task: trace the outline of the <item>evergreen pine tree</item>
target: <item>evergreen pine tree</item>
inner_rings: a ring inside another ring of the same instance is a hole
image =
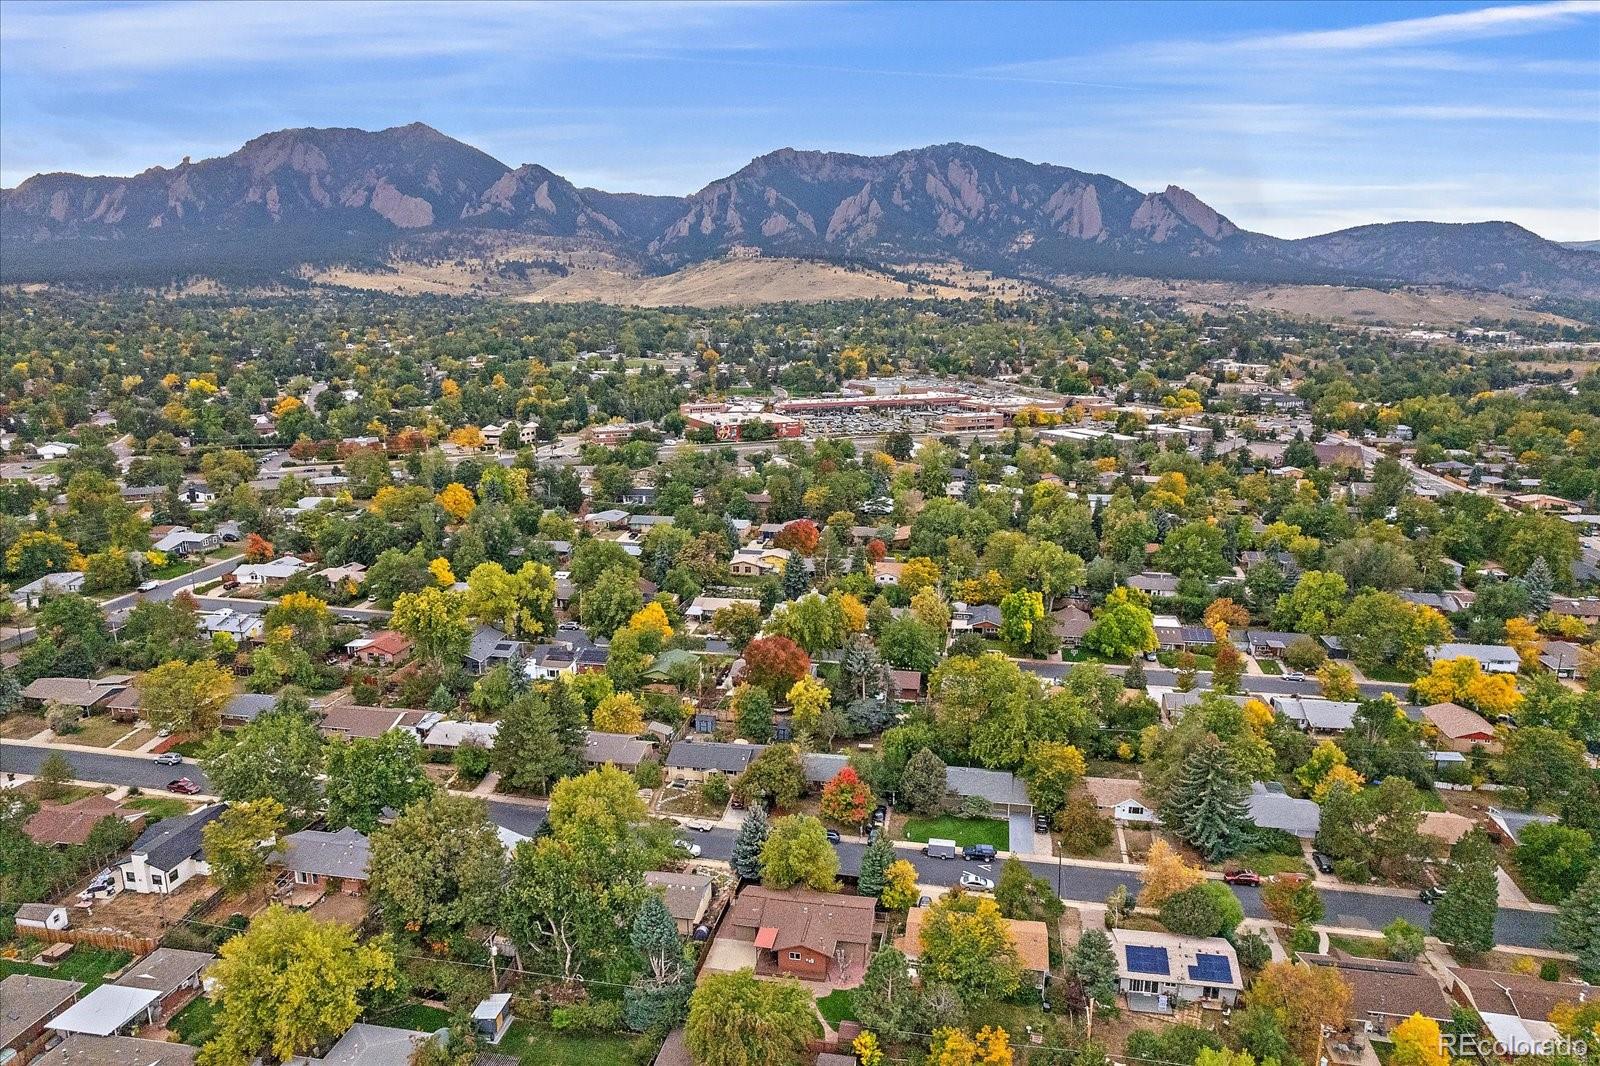
[[[1219,741],[1209,738],[1190,753],[1166,807],[1165,814],[1169,825],[1180,837],[1200,850],[1210,862],[1241,851],[1249,836],[1249,820],[1245,805],[1247,790],[1241,774],[1228,751]]]
[[[891,1032],[904,1028],[909,1016],[916,1007],[918,993],[905,955],[896,948],[887,947],[872,956],[861,984],[852,992],[856,1018],[863,1026],[878,1032]]]
[[[880,834],[876,840],[869,844],[862,856],[858,879],[858,893],[863,896],[877,897],[881,895],[885,886],[885,872],[890,864],[895,860],[895,851],[886,834]]]
[[[769,826],[765,810],[756,805],[749,812],[739,830],[732,848],[730,863],[734,871],[742,880],[759,881],[761,877],[761,854],[767,839]]]
[[[1107,934],[1098,929],[1090,929],[1083,932],[1067,961],[1068,970],[1081,984],[1087,996],[1105,1006],[1114,1006],[1117,993],[1117,963]]]
[[[650,980],[657,985],[676,983],[682,977],[684,966],[682,946],[675,921],[667,908],[663,896],[653,891],[646,896],[636,915],[630,931],[630,943],[646,962]]]
[[[801,598],[810,588],[810,578],[805,568],[803,560],[798,556],[791,556],[783,571],[782,589],[784,598],[791,601]]]
[[[1123,678],[1124,687],[1129,690],[1146,691],[1148,686],[1142,660],[1137,656],[1133,656]]]
[[[1530,607],[1533,613],[1541,614],[1550,609],[1554,581],[1554,577],[1550,567],[1542,555],[1535,558],[1520,578],[1528,594]]]
[[[1560,949],[1571,952],[1577,956],[1579,967],[1589,980],[1600,979],[1600,869],[1596,869],[1563,903],[1557,916],[1552,943]]]
[[[1489,951],[1494,946],[1494,924],[1498,902],[1498,888],[1495,853],[1492,845],[1482,830],[1475,830],[1458,840],[1451,848],[1449,873],[1444,884],[1445,896],[1436,903],[1431,916],[1430,931],[1452,948],[1468,954],[1478,954]]]

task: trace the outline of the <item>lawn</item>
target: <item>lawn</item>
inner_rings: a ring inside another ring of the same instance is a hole
[[[1276,676],[1282,674],[1283,670],[1280,664],[1274,660],[1265,658],[1256,660],[1261,672],[1266,675]]]
[[[186,758],[198,758],[201,754],[209,746],[210,740],[206,738],[188,738],[172,745],[168,750],[176,752]],[[222,747],[225,751],[226,744]]]
[[[220,1004],[202,995],[198,996],[182,1009],[168,1024],[167,1028],[178,1034],[183,1043],[196,1046],[206,1043],[217,1032]]]
[[[165,566],[149,571],[146,579],[159,580],[168,580],[185,575],[201,568],[201,562],[195,561],[174,559]]]
[[[931,839],[949,839],[962,846],[989,844],[1000,850],[1009,850],[1009,823],[987,818],[965,818],[948,815],[936,818],[913,818],[906,821],[903,832],[905,839],[925,843]]]
[[[633,1066],[647,1057],[644,1053],[649,1050],[649,1038],[617,1034],[582,1034],[559,1032],[525,1021],[513,1023],[495,1052],[517,1058],[521,1066]]]
[[[854,1009],[854,993],[849,990],[838,989],[817,1000],[817,1006],[819,1011],[831,1027],[837,1029],[841,1022],[856,1020]]]
[[[1387,960],[1388,956],[1386,941],[1378,938],[1347,936],[1329,934],[1330,947],[1339,949],[1351,955],[1364,958]]]
[[[1294,873],[1309,874],[1310,871],[1302,857],[1285,855],[1271,852],[1247,852],[1228,860],[1219,866],[1226,867],[1240,866],[1255,871],[1264,877],[1282,873]]]
[[[190,805],[182,800],[166,797],[144,796],[127,801],[126,805],[146,812],[151,822],[166,818],[178,816],[188,812]]]
[[[80,721],[78,730],[61,738],[68,743],[97,747],[109,747],[124,736],[140,727],[135,723],[118,722],[105,715],[96,715]]]
[[[452,1018],[450,1011],[420,1003],[409,1003],[397,1009],[378,1015],[374,1015],[370,1020],[376,1024],[425,1032],[433,1032],[450,1025]]]
[[[1370,668],[1363,668],[1362,672],[1368,680],[1380,682],[1401,683],[1409,683],[1415,680],[1415,674],[1410,671],[1399,669],[1385,665],[1381,665]]]
[[[43,717],[26,714],[12,714],[0,720],[0,738],[18,740],[28,739],[47,728],[48,724]]]
[[[105,982],[106,975],[123,967],[133,958],[127,951],[88,948],[80,944],[61,963],[52,968],[0,959],[0,977],[19,974],[79,981],[85,984],[84,993]]]

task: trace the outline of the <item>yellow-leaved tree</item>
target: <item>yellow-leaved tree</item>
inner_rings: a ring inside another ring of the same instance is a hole
[[[638,699],[630,693],[624,692],[610,695],[602,699],[593,712],[593,726],[596,731],[636,736],[644,730],[644,710]]]
[[[1396,1025],[1391,1032],[1393,1052],[1389,1060],[1393,1066],[1449,1066],[1451,1059],[1443,1044],[1440,1027],[1435,1021],[1414,1012],[1410,1017]]]
[[[1157,838],[1148,853],[1145,867],[1141,874],[1142,887],[1138,897],[1138,904],[1143,907],[1157,907],[1172,895],[1201,883],[1204,879],[1204,873],[1200,868],[1188,862],[1164,840]]]
[[[435,500],[447,514],[459,521],[463,521],[470,516],[476,505],[472,492],[459,482],[452,482],[437,494]]]
[[[935,1029],[926,1061],[930,1066],[1011,1066],[1014,1057],[1007,1030],[997,1026],[985,1026],[972,1035],[960,1029],[946,1027]]]

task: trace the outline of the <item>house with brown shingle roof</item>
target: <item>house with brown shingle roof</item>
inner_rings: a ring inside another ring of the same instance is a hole
[[[1335,949],[1330,955],[1299,952],[1298,958],[1301,963],[1335,969],[1352,992],[1352,1001],[1348,1016],[1353,1027],[1358,1021],[1366,1032],[1386,1034],[1397,1024],[1417,1012],[1444,1025],[1450,1021],[1452,1001],[1429,971],[1416,963],[1360,958]]]
[[[1451,702],[1443,702],[1424,707],[1421,712],[1425,722],[1438,732],[1440,745],[1448,750],[1467,753],[1475,746],[1482,746],[1486,751],[1495,752],[1500,748],[1493,725],[1476,712]]]
[[[146,816],[144,811],[127,807],[100,794],[94,794],[57,806],[43,807],[33,814],[24,825],[24,832],[37,843],[47,846],[78,846],[86,843],[94,827],[106,817],[117,817],[136,827],[142,824]]]
[[[727,918],[727,934],[733,939],[754,944],[759,951],[757,972],[773,972],[816,981],[859,981],[864,973],[872,938],[876,903],[872,898],[794,888],[782,892],[754,885],[740,892]]]
[[[1016,950],[1020,968],[1035,987],[1043,987],[1045,976],[1050,971],[1049,948],[1049,928],[1044,922],[1001,918]],[[919,959],[922,947],[921,935],[923,922],[930,912],[930,907],[915,907],[908,911],[905,934],[895,940],[895,945],[913,964]]]

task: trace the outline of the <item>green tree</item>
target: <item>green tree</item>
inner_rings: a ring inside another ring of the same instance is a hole
[[[554,577],[549,567],[537,562],[526,562],[516,572],[509,572],[497,562],[486,562],[475,567],[468,576],[465,606],[467,615],[496,626],[516,639],[533,640],[554,630]]]
[[[1159,646],[1154,629],[1153,615],[1148,608],[1129,600],[1114,603],[1108,599],[1107,604],[1096,611],[1093,622],[1085,633],[1081,642],[1084,647],[1110,660],[1124,661],[1135,655],[1153,651]]]
[[[400,594],[395,600],[390,624],[411,640],[418,656],[435,667],[441,667],[458,662],[468,649],[473,631],[466,612],[465,599],[461,594],[434,586],[417,592]]]
[[[880,833],[875,840],[868,844],[862,855],[858,875],[858,894],[875,898],[881,895],[885,886],[885,875],[889,865],[894,862],[896,857],[893,845],[886,834]]]
[[[269,797],[258,800],[230,805],[219,817],[202,827],[202,842],[212,879],[227,893],[239,893],[253,889],[264,882],[268,874],[267,859],[285,828],[285,813],[281,804]]]
[[[1117,991],[1117,964],[1109,938],[1104,931],[1089,929],[1083,932],[1067,960],[1067,970],[1081,985],[1089,998],[1106,1007],[1115,1006]]]
[[[1030,797],[1037,809],[1051,816],[1064,807],[1073,788],[1086,774],[1086,763],[1082,752],[1073,745],[1048,741],[1037,741],[1031,747],[1022,769]]]
[[[746,815],[735,838],[730,859],[730,864],[735,873],[744,881],[758,881],[761,876],[761,855],[770,831],[767,816],[764,807],[756,806]]]
[[[1569,951],[1577,957],[1580,968],[1590,980],[1600,979],[1600,870],[1596,870],[1562,903],[1556,918],[1552,944],[1560,950]]]
[[[691,997],[684,1038],[686,1046],[697,1066],[801,1066],[811,1060],[806,1043],[822,1033],[812,994],[796,980],[758,981],[749,969],[735,972],[714,974],[701,978]]]
[[[867,1030],[891,1032],[914,1028],[914,1015],[919,1012],[921,996],[905,955],[895,947],[885,947],[872,955],[861,984],[853,990],[852,999],[855,1017]]]
[[[1250,834],[1250,821],[1245,805],[1247,786],[1229,752],[1218,740],[1208,738],[1190,752],[1163,812],[1167,824],[1183,839],[1194,846],[1213,862],[1242,850]]]
[[[233,733],[231,745],[216,738],[200,756],[200,765],[220,796],[231,803],[270,798],[282,805],[291,824],[303,824],[321,810],[321,785],[319,778],[323,765],[323,739],[303,698],[291,689],[281,696],[273,708]]]
[[[1223,883],[1208,880],[1172,895],[1162,902],[1159,913],[1161,922],[1169,931],[1182,935],[1209,937],[1214,936],[1230,936],[1244,917],[1242,907],[1234,893]]]
[[[366,996],[396,987],[395,962],[384,939],[358,944],[352,931],[337,923],[317,921],[307,913],[274,905],[254,918],[246,930],[222,944],[218,960],[207,972],[214,985],[210,996],[218,1006],[216,1035],[202,1049],[199,1061],[206,1066],[242,1066],[264,1051],[280,1061],[306,1054],[345,1032],[362,1013]]]
[[[327,823],[333,829],[351,826],[369,835],[377,828],[385,807],[399,811],[434,793],[434,786],[423,765],[421,746],[412,734],[398,730],[391,730],[376,738],[359,738],[348,741],[336,740],[327,746],[325,756]]]
[[[208,659],[190,663],[176,659],[147,672],[140,680],[141,707],[154,726],[199,738],[209,737],[220,725],[222,712],[234,696],[232,675]]]
[[[1494,924],[1498,902],[1498,888],[1494,848],[1482,829],[1475,829],[1457,841],[1451,848],[1449,871],[1444,884],[1445,896],[1435,904],[1431,917],[1431,932],[1457,951],[1473,956],[1488,951],[1494,946]]]
[[[951,986],[964,1004],[973,1006],[1010,997],[1020,982],[1020,970],[1015,944],[1003,920],[997,903],[993,899],[965,897],[961,892],[948,893],[929,909],[921,928],[920,972],[924,980]]]
[[[1419,957],[1425,949],[1425,931],[1402,918],[1397,918],[1382,929],[1388,957],[1393,960],[1409,962]]]
[[[947,789],[946,777],[947,769],[945,763],[928,748],[923,748],[907,762],[900,783],[899,796],[900,804],[913,813],[926,814],[934,812],[942,806]]]
[[[552,782],[578,770],[585,718],[581,700],[566,689],[526,690],[514,698],[501,717],[491,758],[505,788],[523,792],[546,791]]]
[[[410,805],[390,824],[372,833],[368,886],[375,904],[390,926],[435,939],[462,932],[490,918],[498,898],[505,864],[503,846],[481,800],[439,791]]]
[[[762,884],[768,888],[785,889],[801,884],[819,891],[831,891],[835,885],[839,867],[838,856],[826,836],[826,830],[820,820],[806,815],[793,815],[775,819],[761,853]]]
[[[1503,778],[1526,791],[1529,803],[1538,804],[1558,800],[1568,794],[1589,773],[1583,745],[1565,734],[1544,726],[1527,726],[1513,731],[1506,744],[1502,760]]]
[[[638,586],[636,571],[617,567],[602,572],[592,587],[582,593],[579,604],[581,620],[588,631],[598,637],[610,638],[616,631],[624,627],[632,616],[643,607],[643,597]]]
[[[790,807],[799,799],[806,787],[804,766],[797,748],[791,743],[767,745],[739,776],[734,785],[733,793],[747,803],[763,804],[769,801],[779,807]]]
[[[75,771],[66,755],[59,751],[50,751],[41,763],[39,772],[36,776],[36,790],[39,798],[46,800],[56,800],[66,793],[66,786],[75,778]]]
[[[1023,862],[1012,856],[1003,865],[995,890],[995,898],[1003,916],[1009,919],[1043,921],[1052,928],[1064,911],[1064,905],[1056,894],[1051,883],[1033,874]]]

